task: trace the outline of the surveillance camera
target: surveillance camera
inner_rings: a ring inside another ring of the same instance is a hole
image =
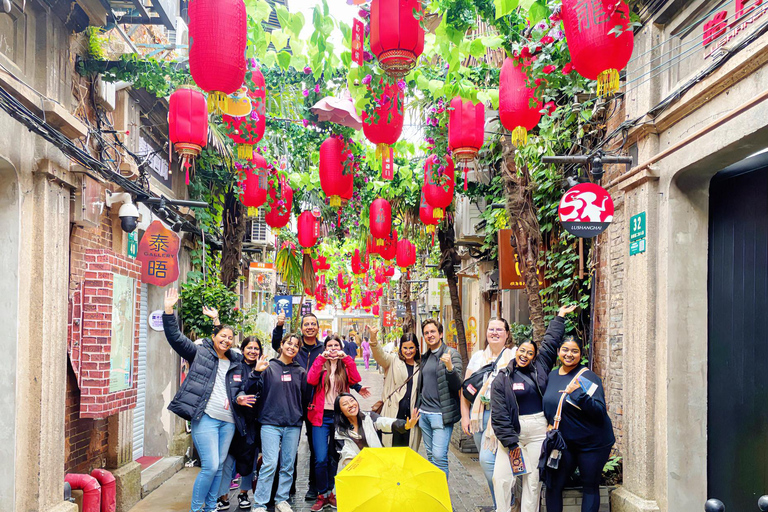
[[[113,204],[118,203],[123,203],[119,210],[118,214],[121,220],[121,227],[124,232],[131,233],[136,229],[139,216],[138,208],[133,204],[131,196],[129,193],[110,193],[108,190],[106,200],[107,207],[112,207]]]

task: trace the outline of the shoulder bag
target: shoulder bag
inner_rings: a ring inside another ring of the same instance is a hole
[[[477,370],[464,380],[462,387],[462,395],[472,404],[475,400],[479,392],[482,388],[488,375],[495,371],[497,365],[503,354],[506,349],[506,346],[498,356],[495,361],[484,366]]]
[[[384,404],[390,400],[392,396],[398,392],[410,382],[417,374],[421,367],[419,364],[414,370],[410,377],[402,384],[388,395],[384,400],[380,400],[374,403],[370,411],[380,415]]]

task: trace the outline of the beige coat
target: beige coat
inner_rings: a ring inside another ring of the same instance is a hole
[[[384,371],[385,376],[381,400],[385,400],[392,392],[403,384],[408,378],[408,372],[405,361],[400,360],[398,350],[388,354],[384,352],[381,342],[371,340],[370,344],[374,358]],[[393,394],[389,400],[385,401],[381,413],[383,417],[396,418],[400,401],[406,393],[407,386],[403,386],[398,392]],[[409,447],[417,452],[421,439],[421,432],[417,425],[410,432]],[[411,410],[415,407],[417,395],[416,391],[417,377],[411,379],[413,383],[411,397]],[[384,447],[392,447],[392,434],[383,434]],[[418,369],[418,364],[414,369]]]

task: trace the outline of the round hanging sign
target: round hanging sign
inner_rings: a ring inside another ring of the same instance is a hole
[[[610,194],[602,187],[593,183],[581,183],[569,189],[561,199],[558,208],[559,218],[565,230],[575,236],[583,238],[592,238],[605,231],[613,219],[614,211],[614,205]]]
[[[155,331],[163,331],[164,329],[162,318],[164,310],[156,310],[149,314],[147,320],[148,320],[148,324],[151,329]]]

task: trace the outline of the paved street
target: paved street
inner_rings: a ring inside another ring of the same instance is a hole
[[[453,508],[457,512],[475,512],[479,507],[492,505],[488,489],[478,463],[476,454],[463,454],[453,449],[449,455],[450,473],[449,484]],[[198,468],[185,468],[130,510],[133,512],[188,512],[189,500],[191,490]],[[312,503],[303,501],[303,497],[307,489],[309,451],[305,436],[303,434],[299,450],[297,494],[292,505],[295,512],[309,512]],[[368,399],[361,400],[362,409],[368,410],[381,395],[383,378],[372,365],[371,370],[365,371],[360,362],[359,367],[363,380],[363,384],[371,388],[372,396]],[[237,511],[237,499],[232,499],[230,511]],[[423,446],[420,452],[424,456]]]

